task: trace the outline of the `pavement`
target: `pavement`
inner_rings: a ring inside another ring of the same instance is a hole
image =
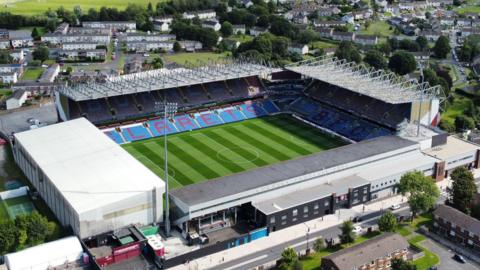
[[[379,201],[373,202],[367,205],[361,205],[346,209],[337,210],[334,214],[289,227],[279,231],[273,232],[268,236],[235,248],[226,250],[191,261],[187,264],[180,265],[173,268],[177,270],[186,269],[248,269],[279,259],[281,253],[286,246],[291,246],[298,251],[306,249],[307,241],[307,234],[309,239],[309,245],[312,245],[314,240],[321,235],[325,239],[336,238],[340,232],[339,228],[343,221],[351,219],[358,216],[362,216],[363,220],[360,224],[365,228],[376,225],[378,217],[393,204],[401,204],[403,208],[393,211],[397,214],[407,216],[410,212],[406,206],[406,198],[399,196],[394,196]]]
[[[426,240],[421,243],[424,247],[437,254],[440,258],[440,263],[441,264],[437,265],[438,270],[478,270],[480,266],[475,265],[475,264],[467,259],[467,263],[463,264],[453,259],[455,253],[451,250],[427,238]]]
[[[273,232],[267,237],[257,240],[235,248],[226,250],[191,261],[187,264],[181,265],[171,268],[176,270],[191,269],[209,269],[220,270],[249,269],[272,262],[280,258],[281,253],[285,247],[290,246],[298,251],[304,251],[307,247],[307,242],[311,248],[315,239],[320,236],[324,239],[335,239],[340,233],[340,226],[344,220],[348,220],[361,215],[363,220],[360,224],[364,229],[376,225],[379,216],[389,208],[392,204],[400,204],[401,208],[393,212],[397,215],[409,216],[410,212],[407,205],[407,198],[397,195],[363,205],[356,206],[349,209],[344,209],[338,210],[333,214],[283,229],[279,231]],[[451,184],[450,178],[437,183],[441,191],[441,197],[437,203],[441,203],[445,200],[447,195],[445,188]],[[480,169],[473,174],[480,179]],[[452,269],[447,267],[443,269]]]

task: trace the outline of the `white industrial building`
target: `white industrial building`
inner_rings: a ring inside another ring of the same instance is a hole
[[[15,160],[40,195],[55,214],[62,225],[71,227],[74,233],[83,238],[118,229],[131,224],[148,224],[162,221],[164,182],[125,150],[106,136],[85,118],[80,118],[75,120],[14,134],[14,154]]]
[[[5,255],[5,264],[9,270],[36,270],[57,269],[54,267],[59,267],[69,263],[81,262],[84,254],[81,244],[77,237],[72,236],[39,245],[16,252]]]

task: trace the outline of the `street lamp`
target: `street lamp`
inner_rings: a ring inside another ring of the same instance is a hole
[[[168,238],[170,235],[170,230],[169,207],[169,191],[168,168],[168,155],[167,132],[167,124],[168,118],[174,116],[177,111],[178,107],[177,103],[169,102],[168,103],[165,99],[164,102],[155,102],[156,115],[163,115],[164,119],[164,154],[165,166],[164,164],[165,172],[165,194],[166,198],[165,211],[165,217],[164,215],[165,223],[165,233]],[[161,109],[163,106],[163,112]]]
[[[310,253],[309,246],[309,236],[310,228],[308,227],[306,234],[306,254],[308,255]]]

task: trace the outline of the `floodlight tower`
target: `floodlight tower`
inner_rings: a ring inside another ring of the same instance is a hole
[[[165,195],[166,199],[164,220],[165,228],[165,233],[168,238],[170,235],[170,230],[169,207],[169,183],[168,176],[169,178],[168,171],[168,157],[167,130],[168,118],[174,116],[177,111],[178,107],[178,103],[169,102],[168,103],[165,98],[164,102],[155,102],[155,107],[158,115],[163,114],[164,120],[164,158],[165,162],[164,166],[165,174]],[[163,107],[163,110],[160,108]]]

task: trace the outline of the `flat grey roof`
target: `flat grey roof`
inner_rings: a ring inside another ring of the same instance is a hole
[[[179,188],[171,191],[171,195],[190,206],[206,202],[271,184],[296,177],[330,168],[384,153],[414,145],[417,143],[395,136],[386,136],[364,141],[336,148],[315,154],[247,171]]]
[[[348,193],[348,188],[354,188],[369,184],[369,182],[363,178],[355,175],[352,175],[347,177],[326,183],[296,191],[271,199],[257,203],[254,203],[253,206],[266,215],[268,215],[303,204],[309,202],[330,196],[334,193],[339,195]]]

